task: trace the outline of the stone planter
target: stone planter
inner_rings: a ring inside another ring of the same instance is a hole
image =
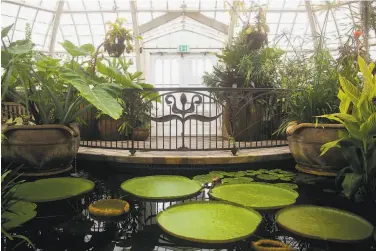
[[[54,124],[48,125],[38,125],[16,126],[11,126],[3,125],[2,132],[6,137],[7,139],[2,141],[2,158],[7,162],[13,162],[17,164],[23,164],[25,168],[37,171],[64,168],[70,165],[77,153],[80,141],[80,132],[77,124],[70,124],[69,126]]]
[[[134,130],[133,128],[132,137],[131,135],[132,139],[132,140],[137,141],[146,141],[148,139],[149,135],[150,134],[149,129],[136,128]]]
[[[336,176],[337,172],[346,166],[346,161],[338,148],[332,148],[324,155],[320,157],[320,149],[323,144],[338,139],[338,134],[340,130],[345,131],[345,128],[339,124],[321,124],[305,123],[299,124],[295,122],[291,122],[286,130],[289,147],[292,155],[297,163],[296,168],[300,171],[312,174],[326,176]]]

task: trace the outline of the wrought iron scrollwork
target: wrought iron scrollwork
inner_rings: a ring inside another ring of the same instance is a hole
[[[166,122],[174,120],[180,121],[182,124],[182,142],[183,140],[182,146],[177,150],[188,150],[189,148],[185,146],[185,122],[191,120],[196,120],[202,122],[208,122],[213,121],[219,118],[223,113],[218,114],[215,116],[209,117],[202,115],[197,114],[193,114],[196,110],[199,105],[203,104],[203,100],[202,96],[198,94],[194,94],[191,99],[190,106],[186,109],[187,101],[187,97],[185,93],[180,94],[180,102],[182,105],[182,109],[177,108],[177,104],[176,97],[170,93],[165,96],[165,101],[168,106],[172,106],[171,110],[173,114],[166,115],[158,117],[151,117],[151,120],[157,122]]]

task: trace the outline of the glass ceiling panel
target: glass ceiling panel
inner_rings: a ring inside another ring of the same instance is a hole
[[[129,29],[133,29],[130,0],[65,0],[56,37],[56,52],[63,51],[58,43],[66,39],[78,45],[86,43],[93,43],[96,47],[102,42],[107,29],[106,22],[113,21],[119,17],[127,19],[125,26]],[[313,46],[312,33],[307,14],[304,0],[244,0],[244,6],[236,12],[239,16],[235,28],[235,35],[241,30],[244,22],[254,22],[256,11],[248,12],[249,9],[256,10],[260,6],[264,8],[266,15],[266,20],[270,30],[268,37],[270,46],[276,45],[288,51],[296,50],[312,50]],[[54,18],[59,4],[59,0],[9,0],[1,3],[2,11],[2,27],[15,24],[9,35],[11,41],[24,38],[26,24],[30,24],[32,31],[32,38],[38,49],[48,51],[50,46]],[[215,20],[228,26],[230,22],[230,6],[235,0],[136,0],[138,25],[143,25],[169,12],[180,12],[184,6],[186,11],[198,13]],[[324,0],[311,0],[312,6],[315,11],[316,29],[320,33],[326,20],[325,36],[325,45],[334,51],[350,37],[355,26],[360,24],[359,11],[359,2],[338,1],[338,6],[333,5],[329,8]],[[144,39],[151,39],[181,30],[190,30],[194,34],[202,34],[220,41],[227,41],[226,35],[193,20],[186,18],[184,23],[182,18],[178,18],[160,26],[144,34]],[[373,32],[369,41],[372,55],[376,55],[376,39]]]

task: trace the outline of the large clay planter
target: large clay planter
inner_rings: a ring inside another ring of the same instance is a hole
[[[54,124],[49,125],[38,125],[16,126],[11,126],[3,125],[2,132],[6,137],[8,139],[2,141],[2,158],[7,162],[13,162],[17,164],[23,164],[25,168],[30,168],[38,171],[61,168],[66,168],[72,161],[76,155],[79,147],[80,139],[80,133],[77,124],[70,124],[69,126]]]
[[[149,129],[147,129],[135,128],[134,130],[133,128],[132,137],[131,135],[132,139],[132,140],[137,141],[146,141],[148,139],[149,135],[150,134]]]
[[[305,123],[299,124],[295,122],[291,122],[286,130],[289,147],[292,155],[297,163],[296,168],[300,171],[312,174],[326,176],[336,176],[337,172],[346,166],[346,161],[338,148],[332,148],[324,155],[320,157],[320,149],[322,145],[328,142],[333,141],[338,139],[339,130],[345,130],[343,126],[338,124],[321,124]]]
[[[122,123],[120,119],[119,120],[115,120],[110,117],[106,115],[103,116],[102,115],[98,121],[98,127],[99,135],[101,140],[110,141],[119,141],[123,139],[124,138],[118,130],[118,129]]]
[[[259,106],[255,106],[247,105],[239,111],[236,107],[232,109],[232,112],[228,106],[223,107],[223,126],[222,135],[226,138],[232,135],[236,141],[262,140],[261,136],[261,132],[263,123],[262,119],[263,117],[263,109]],[[231,130],[231,124],[230,119],[232,115],[233,130]],[[235,114],[230,114],[233,112]]]

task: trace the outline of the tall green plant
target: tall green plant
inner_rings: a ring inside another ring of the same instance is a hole
[[[340,101],[339,112],[331,114],[319,116],[319,118],[326,118],[335,121],[344,125],[346,129],[346,133],[340,133],[338,140],[324,144],[321,149],[321,155],[323,155],[330,149],[334,147],[338,147],[342,149],[344,157],[348,160],[350,165],[341,170],[337,176],[337,182],[342,182],[342,187],[345,195],[351,198],[359,191],[375,193],[376,185],[375,183],[376,179],[376,76],[372,75],[372,71],[375,66],[372,62],[368,67],[363,58],[359,56],[358,61],[359,68],[363,76],[363,85],[362,90],[359,90],[357,84],[352,83],[341,75],[339,76],[340,86],[338,93],[338,97]]]
[[[86,61],[79,63],[80,58],[90,57],[94,51],[93,45],[87,44],[78,47],[68,41],[61,43],[70,56],[69,60],[64,62],[60,59],[56,59],[33,50],[33,46],[30,36],[27,36],[25,40],[20,40],[6,45],[5,40],[7,34],[12,26],[2,29],[2,67],[4,71],[2,78],[2,98],[6,98],[19,103],[25,107],[31,115],[32,122],[36,124],[49,124],[53,123],[62,124],[67,124],[73,122],[82,114],[94,106],[106,114],[116,119],[120,117],[122,110],[114,95],[121,86],[111,85],[112,86],[104,85],[101,78],[94,73],[90,72],[92,66]]]

